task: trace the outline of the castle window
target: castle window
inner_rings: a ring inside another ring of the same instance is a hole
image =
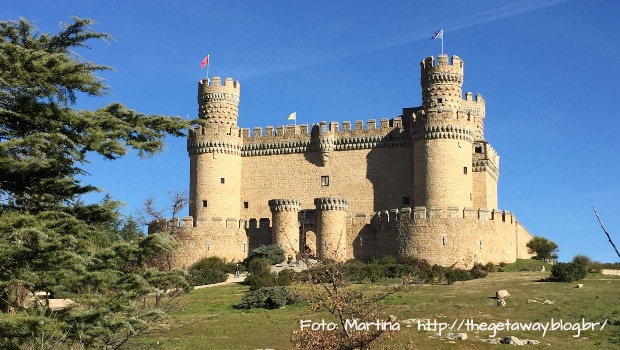
[[[439,104],[443,104],[443,98],[437,98],[437,103]]]
[[[246,245],[244,242],[243,247],[243,252],[246,252]]]
[[[468,171],[467,167],[465,167],[463,168],[463,172],[466,176],[468,172]]]
[[[248,201],[244,201],[243,203],[243,207],[244,209],[248,209],[249,207],[249,203]]]
[[[482,147],[480,146],[476,146],[475,149],[475,153],[482,153]]]
[[[220,181],[221,184],[225,184],[225,178],[221,178]]]
[[[407,205],[411,203],[410,198],[411,197],[403,197],[403,204]]]
[[[483,242],[481,239],[479,242],[479,249],[482,250],[483,248]]]
[[[325,187],[329,186],[330,182],[330,180],[329,176],[321,176],[321,186]]]
[[[205,209],[206,208],[208,203],[207,200],[202,200],[202,205]]]
[[[446,236],[442,236],[442,246],[446,246],[447,242],[447,238]]]

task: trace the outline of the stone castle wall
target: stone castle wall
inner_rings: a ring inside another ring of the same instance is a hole
[[[319,212],[317,216],[306,224],[315,229],[317,234],[316,252],[326,257],[342,261],[355,258],[365,260],[387,256],[402,257],[411,256],[427,260],[432,264],[471,268],[475,262],[488,263],[513,262],[517,259],[531,258],[526,245],[533,237],[511,212],[482,209],[450,207],[428,209],[424,207],[395,209],[352,216],[345,211],[346,205]],[[299,224],[291,226],[292,221],[301,222],[296,202],[294,210],[280,210],[273,220],[261,219],[255,228],[253,222],[217,219],[203,223],[203,228],[190,227],[194,219],[186,216],[180,226],[178,222],[168,223],[168,230],[182,247],[173,259],[173,266],[188,267],[204,257],[217,256],[229,261],[242,261],[249,250],[260,245],[282,242],[287,256],[296,257],[301,249],[299,242],[303,242],[305,237],[300,235]],[[278,227],[288,227],[290,232],[278,231]],[[281,226],[282,221],[287,221]]]

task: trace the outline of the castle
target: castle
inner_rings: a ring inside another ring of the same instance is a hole
[[[228,260],[243,260],[251,249],[264,244],[280,244],[290,258],[302,254],[337,260],[414,256],[439,265],[469,267],[476,262],[513,262],[518,258],[529,258],[527,243],[532,237],[511,212],[498,210],[497,187],[499,172],[499,156],[484,137],[485,102],[480,94],[462,93],[464,63],[458,56],[428,57],[421,62],[422,106],[402,109],[402,115],[391,119],[348,122],[320,122],[308,128],[306,124],[247,129],[237,126],[240,83],[229,78],[204,79],[198,83],[199,115],[204,124],[189,131],[187,145],[190,161],[190,217],[151,224],[150,232],[167,227],[180,245],[173,257],[173,265],[188,267],[204,257],[218,256]]]

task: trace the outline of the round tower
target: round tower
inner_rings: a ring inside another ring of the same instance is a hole
[[[301,209],[301,202],[297,199],[273,199],[268,201],[269,206],[272,213],[272,243],[281,246],[285,252],[285,257],[298,258],[300,251],[300,240],[299,221],[298,214]]]
[[[346,221],[348,206],[348,200],[344,198],[332,197],[314,198],[317,215],[317,248],[320,258],[329,259],[341,262],[346,261],[347,257],[347,246]]]
[[[208,79],[201,80],[198,85],[199,118],[204,120],[204,124],[189,131],[188,135],[187,148],[190,158],[190,198],[189,211],[196,221],[198,227],[206,220],[216,217],[223,218],[240,218],[241,166],[241,160],[242,138],[237,124],[240,86],[238,81],[233,82],[232,78],[227,78],[222,86],[220,77],[214,77],[212,81]]]
[[[416,113],[413,129],[414,149],[414,206],[439,207],[446,208],[452,206],[463,208],[472,206],[472,144],[474,135],[471,118],[465,113],[459,113],[462,103],[463,63],[458,56],[452,56],[451,62],[447,55],[438,55],[436,63],[433,57],[428,57],[421,62],[422,109]]]

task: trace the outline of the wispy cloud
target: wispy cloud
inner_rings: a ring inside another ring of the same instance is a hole
[[[430,36],[438,28],[417,28],[414,32],[369,43],[364,46],[355,47],[326,52],[313,52],[307,55],[293,59],[289,56],[284,56],[270,66],[263,66],[259,69],[251,68],[239,70],[237,76],[245,80],[287,71],[291,71],[346,58],[353,57],[421,40],[428,40]],[[545,1],[531,0],[517,2],[474,14],[460,21],[443,26],[446,32],[453,32],[495,21],[516,16],[554,6],[571,1],[572,0],[551,0]]]

